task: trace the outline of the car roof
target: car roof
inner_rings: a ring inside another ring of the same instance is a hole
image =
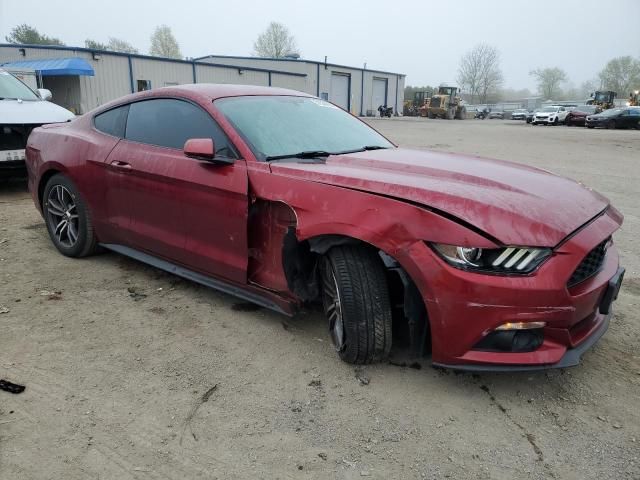
[[[196,101],[201,101],[210,102],[220,98],[243,96],[292,96],[309,97],[313,98],[313,96],[299,91],[275,87],[256,86],[252,85],[222,84],[200,83],[202,84],[189,84],[163,87],[127,95],[114,100],[98,107],[91,112],[92,114],[113,108],[115,106],[133,102],[144,99],[148,99],[156,97],[170,97],[175,96],[190,99]]]

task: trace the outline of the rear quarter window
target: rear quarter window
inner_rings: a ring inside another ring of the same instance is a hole
[[[129,105],[118,107],[99,114],[94,117],[94,125],[96,129],[102,132],[116,137],[123,138],[125,133],[126,124]]]

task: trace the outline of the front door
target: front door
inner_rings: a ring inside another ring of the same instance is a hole
[[[245,160],[236,158],[233,164],[222,166],[186,157],[181,149],[188,138],[213,138],[218,156],[237,157],[235,150],[211,116],[198,106],[187,101],[163,98],[140,101],[130,105],[125,136],[107,158],[109,178],[118,187],[112,191],[120,198],[108,198],[107,202],[126,210],[128,218],[127,241],[132,247],[212,276],[242,283],[246,281],[247,257],[247,244],[248,184]]]

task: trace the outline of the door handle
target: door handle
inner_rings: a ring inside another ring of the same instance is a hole
[[[119,170],[131,170],[131,168],[132,168],[130,164],[126,162],[117,160],[115,160],[110,163],[110,165]]]

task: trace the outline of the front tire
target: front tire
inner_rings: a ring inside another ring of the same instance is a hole
[[[348,245],[332,248],[321,260],[321,272],[323,305],[325,314],[329,321],[329,328],[332,341],[341,359],[346,362],[356,364],[366,364],[383,361],[388,357],[392,341],[392,317],[385,268],[376,251],[368,247]]]
[[[84,200],[71,180],[63,174],[56,174],[49,179],[44,189],[42,209],[49,235],[54,245],[62,255],[78,258],[87,256],[95,253],[97,242],[90,214]]]

